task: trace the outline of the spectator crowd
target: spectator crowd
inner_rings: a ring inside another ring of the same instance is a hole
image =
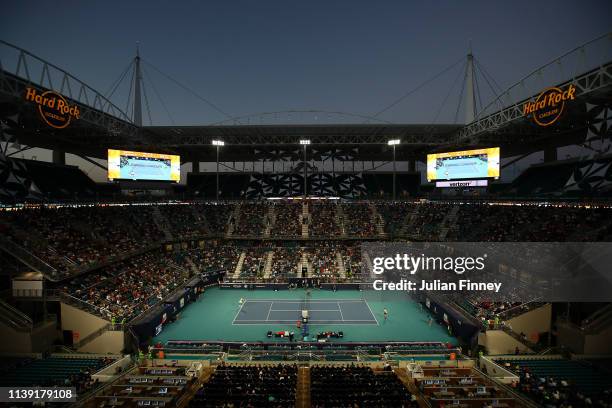
[[[215,371],[211,377],[196,394],[189,404],[190,408],[209,408],[226,407],[243,408],[258,407],[283,408],[295,406],[297,379],[297,365],[262,365],[242,366],[221,364]]]

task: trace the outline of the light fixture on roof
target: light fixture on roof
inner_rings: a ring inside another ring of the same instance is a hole
[[[308,139],[302,139],[299,141],[301,145],[308,145],[312,142]]]
[[[219,156],[220,152],[219,151],[220,147],[224,146],[225,145],[224,141],[220,140],[212,140],[212,145],[216,147],[216,192],[215,196],[217,201],[219,200],[219,192],[220,188],[219,179]]]
[[[394,201],[396,198],[396,146],[400,144],[400,139],[392,139],[388,141],[388,146],[392,146],[393,156],[393,171],[392,182],[393,184],[392,195]]]

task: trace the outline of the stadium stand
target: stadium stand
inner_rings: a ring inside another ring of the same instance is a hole
[[[251,203],[247,202],[239,206],[239,216],[235,223],[235,228],[233,232],[233,236],[262,236],[265,228],[269,223],[270,221],[267,217],[269,206],[264,203]]]
[[[293,365],[254,365],[242,366],[222,364],[218,366],[210,379],[196,394],[189,404],[190,408],[229,406],[241,407],[262,406],[282,408],[295,405],[295,399],[297,380],[297,367]]]
[[[346,235],[356,237],[372,237],[377,236],[372,211],[368,203],[355,203],[357,204],[342,205],[341,207],[344,219],[344,223]]]
[[[270,235],[274,237],[300,237],[302,233],[302,225],[300,216],[302,213],[302,203],[281,203],[273,206],[275,215],[274,223]]]
[[[390,369],[373,371],[371,367],[351,365],[343,366],[312,366],[311,371],[311,394],[312,406],[317,408],[347,406],[388,407],[419,407],[406,388]]]
[[[309,232],[312,237],[337,237],[342,235],[341,221],[337,215],[336,209],[337,205],[324,202],[314,202],[310,204],[311,218],[311,222],[309,226]]]
[[[69,286],[64,286],[63,290],[98,312],[101,316],[121,322],[129,321],[162,300],[181,284],[186,282],[192,274],[186,270],[181,270],[172,265],[169,259],[157,253],[149,253],[105,268],[95,274],[86,275],[72,280]]]
[[[297,247],[286,247],[288,248],[278,247],[274,252],[271,270],[271,279],[292,277],[296,277],[298,273],[298,267],[301,263],[304,252],[303,248]]]
[[[519,382],[512,385],[517,389],[540,405],[545,406],[582,406],[605,407],[612,403],[612,380],[610,368],[604,361],[574,360],[569,360],[561,358],[523,358],[518,357],[498,359],[497,363],[519,375]]]
[[[234,211],[234,205],[227,203],[204,203],[196,209],[201,211],[207,222],[208,223],[210,232],[215,235],[224,235],[227,230],[228,222],[229,224],[231,218],[230,214]]]
[[[167,407],[179,406],[195,386],[195,376],[191,373],[187,375],[189,368],[163,364],[154,366],[136,366],[121,374],[116,381],[96,394],[86,406],[91,407],[122,406],[129,408],[146,406]]]
[[[416,207],[413,203],[409,202],[392,201],[390,202],[376,202],[376,207],[378,212],[384,221],[384,230],[392,236],[396,236],[400,234],[404,225],[407,221],[407,217],[412,213]]]
[[[423,375],[416,379],[416,384],[422,397],[432,406],[450,406],[454,405],[474,407],[488,407],[503,404],[510,407],[517,406],[510,390],[494,382],[484,374],[472,367],[454,367],[450,368],[426,366],[422,368]]]
[[[3,375],[0,381],[1,386],[69,386],[76,387],[77,393],[82,393],[95,387],[97,382],[91,379],[91,375],[112,363],[115,360],[108,358],[77,358],[69,356],[66,357],[50,357],[39,359],[27,358],[23,359],[15,358],[5,360],[3,357],[2,368]]]

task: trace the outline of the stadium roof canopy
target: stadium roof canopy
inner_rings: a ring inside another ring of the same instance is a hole
[[[598,116],[596,107],[608,104],[612,101],[612,62],[608,61],[592,69],[547,85],[562,87],[576,86],[576,100],[566,107],[562,120],[550,127],[536,126],[522,111],[523,102],[535,99],[543,88],[526,88],[523,84],[534,77],[542,84],[542,71],[549,66],[559,71],[554,61],[518,82],[503,93],[467,126],[448,124],[395,124],[375,123],[361,124],[229,125],[197,126],[136,126],[125,113],[105,97],[62,69],[12,45],[0,42],[18,54],[17,70],[8,70],[7,64],[2,63],[0,73],[0,118],[3,122],[0,141],[17,142],[21,145],[61,150],[84,156],[106,158],[106,148],[117,148],[175,153],[205,161],[214,161],[213,139],[225,141],[224,160],[252,160],[254,149],[286,149],[299,147],[299,139],[309,139],[312,147],[323,146],[329,149],[335,146],[341,149],[360,147],[354,157],[364,160],[388,160],[388,139],[401,139],[401,145],[397,147],[398,157],[423,159],[425,153],[437,150],[497,145],[503,147],[502,153],[505,157],[536,151],[548,146],[560,146],[584,143],[589,128]],[[41,119],[38,107],[24,98],[27,88],[34,88],[41,93],[51,89],[64,96],[69,103],[78,105],[82,115],[63,130],[50,127]],[[603,39],[611,42],[612,36]]]

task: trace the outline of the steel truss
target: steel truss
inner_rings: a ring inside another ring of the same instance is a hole
[[[6,97],[11,97],[18,101],[24,101],[25,89],[30,86],[40,91],[51,90],[57,92],[65,97],[73,104],[77,104],[81,112],[81,116],[79,120],[103,129],[111,134],[128,136],[136,133],[137,129],[125,113],[100,93],[69,73],[54,65],[22,49],[4,41],[0,41],[0,45],[16,56],[17,62],[14,72],[7,67],[8,57],[0,60],[0,94]],[[40,72],[40,77],[34,77],[35,72]]]
[[[147,132],[147,137],[153,142],[159,145],[182,146],[204,146],[211,145],[213,139],[219,139],[224,141],[226,145],[239,146],[281,146],[286,145],[299,146],[299,139],[309,139],[312,145],[386,145],[389,139],[400,138],[402,145],[442,145],[448,143],[453,134],[459,127],[455,125],[441,125],[437,126],[421,125],[386,125],[282,125],[270,126],[264,125],[242,126],[169,127],[150,127],[144,128]]]
[[[474,138],[489,133],[497,133],[508,125],[519,120],[524,119],[523,108],[523,104],[528,101],[533,100],[537,95],[522,100],[500,110],[488,116],[471,123],[467,125],[458,132],[457,142],[461,143],[466,141],[470,141],[474,142]],[[576,86],[576,97],[579,99],[585,99],[589,96],[597,91],[612,87],[612,61],[599,67],[556,86],[563,88],[570,85]]]

